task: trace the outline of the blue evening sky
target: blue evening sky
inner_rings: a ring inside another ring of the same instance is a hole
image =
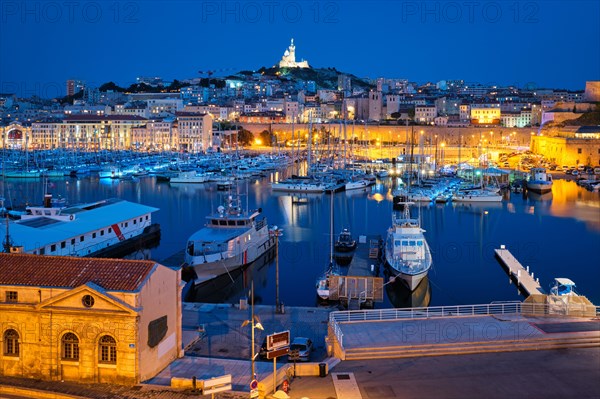
[[[455,1],[299,1],[273,0],[239,1],[204,0],[194,1],[88,1],[84,0],[46,1],[1,0],[0,5],[0,92],[12,91],[49,96],[64,88],[65,79],[77,78],[95,86],[111,80],[127,86],[138,76],[160,76],[167,80],[197,77],[200,70],[217,70],[220,76],[236,71],[274,65],[280,58],[291,38],[295,39],[297,57],[306,59],[315,67],[331,67],[363,77],[405,78],[422,83],[447,79],[461,79],[489,84],[511,84],[574,89],[583,89],[587,80],[600,80],[600,1],[495,1],[477,0]]]

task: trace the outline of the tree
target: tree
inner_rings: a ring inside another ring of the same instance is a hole
[[[270,131],[268,130],[263,130],[259,135],[260,140],[262,141],[262,145],[269,146],[273,145],[272,144],[272,136]]]
[[[104,84],[100,86],[98,90],[101,92],[113,91],[114,92],[123,92],[126,90],[125,89],[115,84],[113,81],[105,83]]]
[[[253,142],[254,138],[254,137],[253,133],[248,130],[242,128],[238,133],[238,142],[239,144],[244,146],[248,146]]]

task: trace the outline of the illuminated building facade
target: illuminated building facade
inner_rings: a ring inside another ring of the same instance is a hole
[[[132,385],[153,377],[174,360],[182,356],[181,343],[181,280],[179,272],[151,261],[58,257],[17,254],[0,254],[0,336],[3,351],[0,360],[0,375],[59,381],[114,383]]]

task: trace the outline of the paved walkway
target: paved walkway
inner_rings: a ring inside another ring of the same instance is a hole
[[[566,324],[590,323],[591,318],[560,317],[532,317],[505,315],[498,316],[450,317],[422,319],[406,319],[383,321],[374,321],[339,323],[340,330],[343,334],[343,347],[347,349],[392,346],[482,342],[510,340],[526,341],[530,339],[540,338],[548,335],[541,329],[536,327],[542,324],[559,322]],[[597,332],[581,332],[576,334],[593,334]]]

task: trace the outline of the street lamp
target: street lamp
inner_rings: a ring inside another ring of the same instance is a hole
[[[257,329],[264,330],[264,328],[260,322],[260,319],[254,313],[254,283],[252,278],[251,285],[251,320],[246,320],[242,323],[242,327],[244,327],[251,323],[251,376],[251,380],[255,379],[255,343],[255,335],[254,331],[257,327]]]
[[[276,313],[284,313],[280,302],[279,293],[279,256],[278,247],[279,237],[283,235],[283,230],[278,228],[279,227],[275,226],[270,230],[270,234],[275,238],[275,247],[276,269]]]

